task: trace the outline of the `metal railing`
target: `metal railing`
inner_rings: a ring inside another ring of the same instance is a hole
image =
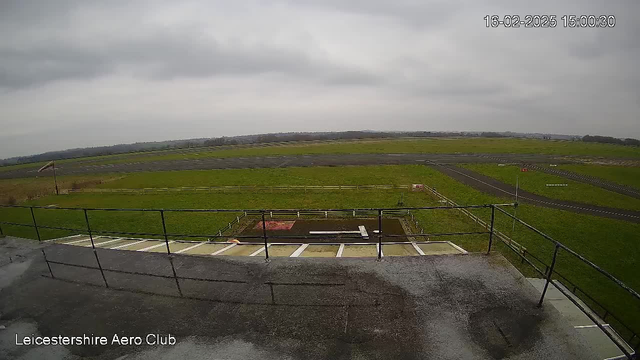
[[[537,306],[541,307],[550,283],[562,293],[592,321],[624,354],[629,359],[636,359],[638,350],[640,347],[640,338],[636,332],[629,326],[622,321],[620,316],[616,316],[608,310],[600,303],[562,275],[557,272],[555,268],[557,263],[559,250],[562,250],[598,272],[627,293],[635,300],[640,300],[640,294],[630,287],[597,265],[563,244],[559,242],[543,232],[506,211],[499,206],[494,206],[498,211],[542,237],[554,245],[554,249],[550,265],[528,252],[520,252],[509,246],[507,247],[514,251],[520,258],[534,269],[534,270],[545,278],[545,284]],[[552,281],[554,273],[573,287],[572,293],[577,295],[577,289],[590,300],[606,311],[602,319],[603,320],[608,316],[612,317],[624,328],[632,335],[628,338],[624,339],[616,332],[612,333],[610,328],[601,323],[586,307],[569,294],[565,288]],[[527,256],[546,266],[544,272],[530,260]],[[632,347],[634,351],[629,351],[627,345]]]
[[[494,236],[506,236],[495,229],[496,211],[509,217],[551,242],[554,246],[552,262],[548,265],[520,245],[513,246],[514,242],[500,238],[507,246],[546,280],[538,305],[542,306],[549,284],[552,284],[580,309],[611,339],[629,359],[633,359],[640,345],[640,337],[627,325],[622,322],[619,315],[615,315],[581,289],[557,272],[555,268],[559,250],[569,253],[577,259],[599,272],[634,298],[640,301],[640,294],[586,258],[537,229],[504,210],[503,207],[517,205],[515,204],[455,205],[452,201],[450,206],[377,208],[335,209],[135,209],[113,208],[75,208],[9,205],[0,205],[0,208],[21,208],[30,210],[31,224],[0,221],[0,236],[5,234],[1,225],[21,226],[34,228],[38,239],[42,241],[40,229],[63,230],[79,233],[86,231],[89,235],[98,270],[100,270],[106,287],[109,287],[103,271],[117,271],[102,268],[94,241],[94,235],[124,235],[151,236],[164,239],[167,255],[172,255],[169,243],[169,237],[220,239],[260,239],[264,245],[265,260],[269,261],[269,241],[275,239],[328,239],[336,235],[277,235],[269,234],[266,225],[266,219],[281,216],[352,216],[375,217],[378,221],[378,232],[372,236],[377,238],[378,259],[382,259],[383,239],[393,238],[426,237],[488,234],[487,254],[491,252]],[[422,231],[405,235],[383,233],[382,220],[384,216],[413,216],[412,211],[420,210],[460,210],[475,218],[477,222],[489,231],[452,232],[448,233],[426,233]],[[167,232],[165,213],[241,213],[224,230],[229,229],[244,216],[259,216],[262,223],[262,235],[225,235],[221,229],[217,234],[183,234]],[[92,230],[89,214],[96,211],[157,213],[162,226],[162,233]],[[605,316],[612,316],[633,335],[627,341],[635,349],[632,353],[609,328],[602,325],[582,304],[566,293],[565,289],[551,280],[554,274],[560,277],[573,287],[574,294],[579,290],[591,300],[606,311]],[[57,226],[46,226],[38,224],[34,209],[70,211],[83,212],[86,228],[72,228]],[[470,213],[468,209],[491,209],[491,221],[487,223]],[[86,267],[47,260],[44,250],[43,255],[48,263],[63,265]],[[544,271],[534,264],[531,258],[546,266]],[[176,283],[179,289],[178,278],[171,262]]]
[[[168,237],[197,238],[206,238],[210,240],[231,238],[240,239],[257,239],[262,240],[267,244],[269,239],[315,239],[336,237],[332,235],[274,235],[268,234],[265,227],[261,236],[236,234],[231,236],[223,233],[241,220],[241,216],[261,216],[264,225],[267,217],[271,218],[279,216],[320,216],[363,217],[377,217],[379,221],[379,230],[376,235],[380,249],[383,238],[431,237],[444,236],[489,234],[489,252],[493,235],[490,231],[451,232],[443,233],[426,233],[422,232],[402,235],[398,234],[384,234],[381,225],[383,216],[394,216],[411,215],[410,211],[425,210],[480,209],[484,208],[491,209],[494,213],[496,205],[505,206],[510,206],[514,204],[486,204],[484,205],[447,206],[415,207],[379,208],[329,209],[157,209],[97,208],[76,208],[41,206],[0,205],[0,208],[21,208],[29,210],[32,223],[28,224],[5,221],[0,221],[0,234],[3,234],[2,225],[29,227],[34,228],[38,240],[42,241],[40,229],[68,231],[74,233],[87,232],[92,239],[94,235],[112,235],[145,236],[163,238],[168,242]],[[163,229],[162,233],[131,231],[94,230],[91,226],[89,214],[97,211],[112,212],[132,212],[157,213]],[[213,234],[193,234],[171,233],[166,230],[165,213],[215,213],[242,214],[222,229]],[[59,226],[49,226],[38,224],[34,209],[38,209],[50,211],[74,211],[83,212],[86,228],[75,228]],[[265,249],[265,254],[268,259],[268,249]],[[167,245],[169,255],[170,251]]]
[[[640,346],[640,335],[622,320],[620,316],[614,314],[592,296],[582,289],[572,281],[557,271],[554,266],[553,273],[563,280],[561,281],[568,285],[567,289],[576,296],[580,298],[586,299],[592,304],[602,309],[603,314],[601,315],[591,308],[603,321],[608,317],[613,318],[630,336],[623,340],[635,348],[633,356],[637,356],[637,351]],[[549,275],[551,266],[527,250],[527,248],[515,241],[505,234],[493,228],[494,236],[501,240],[506,247],[520,257],[522,263],[526,262],[529,265],[539,274],[545,279]],[[480,225],[488,229],[493,227],[493,223],[488,223],[466,209],[460,207],[459,210]],[[425,189],[429,190],[438,198],[444,202],[453,206],[458,206],[458,204],[432,188],[425,185]],[[558,289],[568,298],[575,304],[574,299],[563,289]],[[542,270],[529,259],[533,259],[544,266],[544,270]],[[496,206],[503,213],[505,213],[513,219],[515,217]],[[555,245],[556,241],[545,235],[545,239],[552,241]],[[586,312],[582,305],[575,305],[584,312]],[[588,261],[584,257],[580,256],[580,261]],[[523,220],[517,219],[517,221],[524,224]],[[569,250],[574,254],[579,256],[575,251]],[[624,344],[614,343],[619,347]],[[615,278],[608,274],[609,279]],[[617,283],[624,284],[616,279]],[[591,320],[597,323],[590,315]],[[540,303],[545,296],[542,295]],[[591,265],[596,266],[596,265],[589,261]],[[627,357],[629,357],[628,353],[624,352]],[[559,286],[554,283],[555,288]],[[568,249],[565,245],[561,246]],[[608,333],[607,336],[613,335]],[[529,224],[528,227],[533,228]]]

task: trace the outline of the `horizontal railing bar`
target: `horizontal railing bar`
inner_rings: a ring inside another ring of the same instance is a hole
[[[516,203],[509,203],[505,204],[464,205],[448,206],[418,207],[373,208],[361,208],[339,209],[168,209],[156,208],[152,209],[134,208],[74,208],[62,207],[40,206],[10,205],[0,205],[1,208],[27,208],[51,210],[108,211],[152,212],[164,211],[165,212],[234,212],[238,213],[243,212],[273,213],[286,212],[308,211],[327,212],[341,212],[364,211],[376,211],[421,210],[455,209],[478,208],[489,208],[493,206],[514,206]]]
[[[502,209],[498,206],[496,206],[497,209],[511,218],[548,240],[552,242],[566,251],[573,255],[605,276],[622,288],[634,296],[635,298],[640,300],[640,296],[637,292],[609,273],[595,264],[569,248],[565,245],[555,240],[541,231],[521,220],[506,211]]]
[[[630,327],[620,320],[620,318],[610,311],[600,303],[564,276],[558,272],[554,268],[554,273],[562,278],[566,281],[573,286],[589,299],[602,309],[604,310],[629,332],[633,335],[637,336],[634,330],[633,331]],[[515,249],[505,244],[506,246],[520,257],[532,267],[538,273],[543,277],[546,275],[545,272],[540,269],[530,261],[527,257],[523,255]],[[533,256],[531,253],[527,252],[528,256],[532,257],[538,261],[543,265],[548,266],[542,261]],[[577,294],[574,295],[578,296]]]
[[[419,233],[415,234],[411,233],[405,235],[395,234],[386,234],[382,233],[383,237],[402,237],[431,236],[437,237],[438,236],[443,236],[466,235],[473,235],[488,234],[491,232],[487,231],[479,231],[477,232],[464,232],[442,233]]]

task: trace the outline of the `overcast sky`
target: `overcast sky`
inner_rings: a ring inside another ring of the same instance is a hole
[[[506,1],[351,0],[169,1],[82,1],[2,0],[0,4],[0,158],[71,148],[134,142],[289,131],[380,130],[429,130],[512,131],[604,135],[640,138],[640,21],[640,1]],[[485,28],[486,14],[556,14],[559,23],[555,29],[527,29]],[[618,20],[614,29],[565,29],[560,18],[565,14],[613,14]]]

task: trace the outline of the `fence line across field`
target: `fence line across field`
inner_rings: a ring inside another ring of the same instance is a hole
[[[358,190],[406,190],[408,191],[412,189],[412,185],[390,185],[385,185],[263,185],[236,185],[222,186],[200,187],[175,187],[153,188],[118,188],[116,189],[102,188],[69,189],[62,192],[64,193],[121,193],[150,194],[174,192],[212,192],[255,191],[313,191]]]

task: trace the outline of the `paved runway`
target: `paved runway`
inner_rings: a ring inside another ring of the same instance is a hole
[[[577,202],[554,199],[539,195],[520,189],[518,193],[518,198],[519,202],[550,208],[552,208],[590,215],[640,223],[640,212],[631,210],[622,209],[599,206]],[[429,166],[447,175],[464,184],[486,193],[496,196],[515,200],[515,187],[504,183],[495,179],[465,168],[448,165],[433,164]]]
[[[424,154],[406,153],[404,154],[347,154],[279,156],[253,157],[215,158],[124,163],[99,165],[91,165],[83,162],[62,164],[56,166],[59,175],[91,174],[98,173],[185,170],[229,169],[254,168],[308,167],[319,166],[376,165],[394,165],[421,164],[427,161],[436,161],[440,163],[489,163],[496,162],[495,155],[513,162],[524,161],[531,163],[569,163],[569,160],[562,160],[549,156],[540,155],[484,154]],[[30,168],[25,168],[8,171],[0,171],[0,178],[10,178],[31,177],[37,175],[38,166]]]

